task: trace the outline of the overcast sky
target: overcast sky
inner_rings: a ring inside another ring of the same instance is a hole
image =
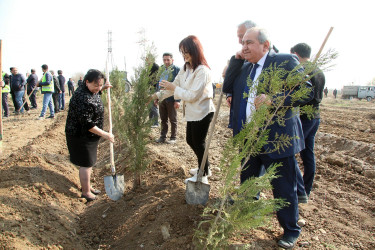
[[[355,84],[365,85],[375,77],[375,69],[373,60],[375,53],[373,47],[375,43],[374,21],[372,1],[366,0],[349,1],[323,0],[310,1],[298,0],[255,1],[251,0],[211,1],[207,0],[173,1],[149,1],[143,0],[121,1],[108,0],[104,1],[92,0],[0,0],[0,38],[3,42],[2,59],[3,70],[8,72],[10,66],[17,66],[23,75],[32,68],[36,68],[38,76],[42,74],[40,65],[47,64],[54,70],[62,69],[67,78],[78,72],[86,72],[89,68],[105,69],[108,43],[107,34],[108,30],[112,31],[114,61],[121,71],[125,68],[124,57],[129,75],[133,72],[133,68],[139,64],[140,51],[138,31],[144,27],[146,38],[156,46],[158,55],[157,64],[162,64],[162,52],[173,52],[176,66],[183,66],[183,61],[178,49],[179,42],[188,35],[195,35],[201,40],[208,63],[212,70],[213,80],[220,81],[222,71],[228,59],[241,48],[237,41],[236,32],[238,24],[249,19],[268,30],[272,41],[281,52],[289,53],[291,47],[297,43],[304,42],[312,46],[313,54],[317,53],[330,27],[335,27],[324,49],[333,48],[339,53],[335,68],[326,74],[328,88],[340,88],[344,85]]]

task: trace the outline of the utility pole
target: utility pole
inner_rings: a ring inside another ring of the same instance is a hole
[[[107,63],[109,68],[107,69],[109,70],[108,73],[113,70],[114,66],[114,62],[112,50],[112,31],[108,31],[108,48],[107,59]],[[110,68],[109,66],[110,63]]]

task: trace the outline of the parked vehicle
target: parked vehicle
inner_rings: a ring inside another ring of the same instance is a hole
[[[368,101],[370,101],[375,98],[375,86],[344,86],[342,90],[342,98],[345,99],[350,99],[357,98],[360,100],[365,99]]]

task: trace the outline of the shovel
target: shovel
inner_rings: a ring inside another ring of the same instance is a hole
[[[112,175],[104,177],[104,181],[105,189],[106,193],[110,199],[115,201],[120,199],[123,196],[125,183],[124,182],[124,176],[120,174],[116,174],[116,170],[114,162],[114,153],[113,144],[114,143],[110,142],[110,162]],[[112,133],[112,126],[111,105],[110,92],[110,88],[108,88],[107,91],[108,106],[109,120],[109,133]],[[106,67],[107,75],[107,82],[109,82],[109,77],[108,66]]]
[[[221,104],[223,95],[222,89],[220,95],[215,114],[214,115],[213,120],[210,125],[209,136],[206,145],[203,157],[198,174],[196,182],[188,181],[187,183],[185,196],[187,204],[191,204],[195,205],[199,204],[204,205],[207,203],[209,197],[210,185],[202,183],[202,177],[204,172],[204,168],[208,155],[208,151],[213,134],[214,130]]]
[[[33,93],[37,86],[36,84],[32,90],[28,96],[27,94],[27,99],[25,97],[25,100],[22,105],[18,110],[18,112],[23,108],[27,101],[28,98],[30,101],[29,97],[30,99],[30,97]]]

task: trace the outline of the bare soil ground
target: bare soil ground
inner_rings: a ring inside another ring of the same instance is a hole
[[[109,200],[105,194],[99,195],[96,201],[86,204],[84,199],[80,198],[78,170],[69,160],[64,131],[67,112],[60,112],[55,120],[36,120],[41,108],[27,115],[19,116],[12,115],[4,123],[4,138],[1,146],[0,165],[0,249],[193,249],[192,238],[204,207],[187,205],[185,201],[185,187],[183,180],[188,177],[188,170],[197,166],[194,154],[185,141],[185,124],[179,111],[179,128],[177,144],[157,144],[153,142],[159,135],[161,129],[154,129],[149,146],[151,163],[142,180],[142,188],[132,189],[132,176],[127,169],[126,149],[116,145],[116,165],[125,175],[127,188],[123,199],[116,202]],[[298,241],[298,248],[321,249],[375,249],[375,156],[374,152],[375,130],[375,102],[337,100],[328,98],[323,100],[321,125],[316,140],[317,175],[310,201],[300,209],[300,214],[307,222]],[[247,244],[252,249],[277,249],[276,240],[283,233],[275,217],[267,226],[233,236],[233,248]],[[231,135],[231,131],[227,127],[228,109],[224,104],[220,112],[214,138],[211,144],[209,158],[213,166],[218,166],[224,144]],[[94,186],[104,191],[103,176],[108,175],[108,143],[102,142],[99,148],[99,159],[92,178]],[[215,171],[211,180],[210,203],[219,195],[217,191],[221,184],[220,171]],[[162,229],[169,232],[170,237],[163,238]]]

